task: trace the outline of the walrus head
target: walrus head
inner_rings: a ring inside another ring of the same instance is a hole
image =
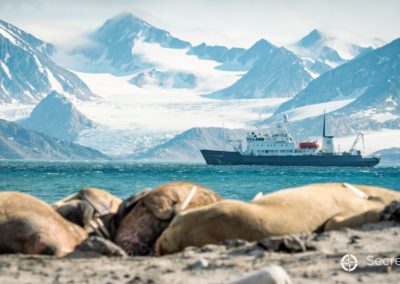
[[[109,233],[108,223],[104,224],[104,223],[112,218],[109,218],[116,213],[122,201],[118,198],[103,190],[95,188],[86,188],[80,190],[78,193],[71,195],[53,204],[52,207],[62,216],[69,221],[82,227],[89,233],[95,232],[105,237],[110,238]]]
[[[123,248],[129,255],[152,255],[154,252],[154,246],[157,239],[168,226],[177,213],[184,210],[209,204],[221,200],[221,197],[212,191],[199,185],[187,182],[177,182],[164,185],[154,190],[144,192],[138,195],[135,195],[127,200],[126,205],[124,201],[120,207],[121,211],[115,215],[120,218],[118,228],[114,239],[115,243]]]

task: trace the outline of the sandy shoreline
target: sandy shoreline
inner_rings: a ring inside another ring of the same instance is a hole
[[[400,225],[389,222],[383,222],[375,224],[369,224],[357,229],[348,229],[315,234],[306,236],[307,244],[312,250],[297,253],[277,252],[269,251],[259,243],[237,242],[230,242],[225,245],[209,245],[202,248],[188,248],[180,253],[159,257],[128,257],[124,258],[108,257],[67,257],[61,258],[41,256],[13,255],[0,255],[0,283],[226,283],[237,279],[248,273],[255,271],[272,264],[280,265],[286,270],[294,283],[396,283],[400,277],[400,266],[371,266],[367,264],[367,257],[371,255],[375,257],[398,257],[400,253]],[[347,252],[356,256],[360,262],[354,272],[344,272],[340,265],[340,260]]]

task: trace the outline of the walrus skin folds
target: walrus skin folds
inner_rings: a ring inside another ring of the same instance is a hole
[[[317,184],[282,190],[261,197],[249,203],[231,200],[226,200],[196,209],[189,210],[175,217],[169,226],[156,242],[156,255],[162,255],[177,252],[188,246],[200,246],[216,243],[222,240],[231,239],[241,239],[249,241],[259,240],[268,237],[303,232],[323,231],[358,226],[371,222],[379,221],[379,214],[391,201],[400,199],[400,192],[393,191],[378,187],[358,185],[354,186],[337,183],[330,183],[326,184]]]
[[[116,236],[114,240],[116,244],[120,246],[130,255],[151,255],[154,251],[154,246],[157,239],[168,226],[176,213],[183,210],[202,206],[217,202],[222,199],[218,194],[200,185],[187,182],[173,182],[161,186],[153,190],[148,190],[133,196],[123,202],[117,215],[116,219],[120,218],[121,220],[118,225]],[[193,195],[187,199],[192,191]],[[185,200],[189,202],[185,206]]]
[[[73,251],[77,245],[87,238],[87,233],[80,227],[66,220],[60,215],[50,206],[42,201],[24,193],[16,192],[2,192],[0,195],[0,253],[46,254],[51,255],[62,256]]]

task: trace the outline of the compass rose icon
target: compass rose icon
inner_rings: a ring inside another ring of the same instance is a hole
[[[342,258],[340,263],[343,270],[348,271],[346,272],[351,272],[355,270],[358,265],[358,261],[356,257],[354,255],[350,254],[345,254]]]

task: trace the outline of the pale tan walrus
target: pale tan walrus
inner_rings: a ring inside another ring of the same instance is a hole
[[[111,240],[114,229],[112,225],[109,221],[117,211],[122,201],[121,199],[104,190],[96,188],[84,188],[78,192],[67,197],[53,204],[52,207],[62,216],[66,219],[84,228],[89,233],[93,232],[96,234]]]
[[[83,240],[87,238],[87,233],[80,227],[66,220],[61,216],[50,206],[42,201],[24,193],[16,192],[2,192],[0,195],[0,253],[44,254],[62,256],[73,251]]]
[[[169,224],[177,212],[214,203],[222,199],[218,194],[200,185],[187,182],[173,182],[161,186],[154,190],[147,190],[131,197],[124,201],[115,217],[115,222],[118,228],[114,240],[114,242],[125,250],[129,255],[151,255],[154,251],[154,246],[157,239]]]
[[[156,253],[160,255],[178,252],[188,246],[200,246],[214,243],[228,239],[241,239],[251,241],[259,240],[268,237],[303,232],[310,232],[340,229],[346,227],[359,226],[365,223],[379,221],[379,214],[391,201],[400,199],[400,192],[377,187],[336,183],[317,184],[281,190],[256,199],[249,203],[231,200],[226,200],[204,207],[187,211],[175,217],[169,226],[156,242]]]

